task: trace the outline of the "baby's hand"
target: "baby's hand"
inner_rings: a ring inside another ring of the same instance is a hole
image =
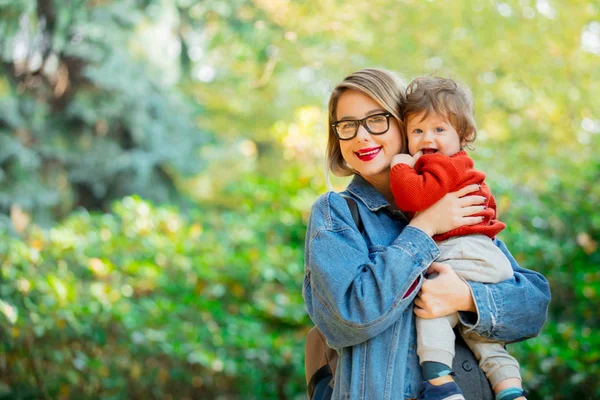
[[[397,164],[401,163],[411,166],[409,167],[414,167],[415,164],[418,159],[422,156],[422,152],[420,151],[413,156],[408,155],[410,154],[398,154],[393,157],[391,163],[391,167],[392,167]]]

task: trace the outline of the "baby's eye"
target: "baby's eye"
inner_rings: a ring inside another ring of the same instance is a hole
[[[444,128],[442,127],[436,127],[435,130],[436,133],[440,133],[444,131]]]
[[[415,134],[421,134],[423,131],[421,129],[417,128],[418,129],[414,129],[413,132]]]

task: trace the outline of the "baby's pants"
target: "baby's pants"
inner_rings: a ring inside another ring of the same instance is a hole
[[[459,236],[437,243],[441,253],[436,261],[450,264],[458,276],[465,280],[486,283],[495,283],[512,278],[513,270],[509,261],[489,237],[482,235]],[[451,367],[455,352],[454,349],[455,337],[453,329],[458,322],[458,313],[449,316],[433,319],[423,319],[417,317],[416,322],[418,345],[417,351],[421,364],[426,361],[440,362]],[[516,378],[521,379],[517,360],[508,354],[503,343],[489,340],[480,336],[474,332],[466,332],[467,328],[461,325],[460,330],[461,334],[479,362],[481,368],[488,378],[493,388],[498,383],[508,378]]]

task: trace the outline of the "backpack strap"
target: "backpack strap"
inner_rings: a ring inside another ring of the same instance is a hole
[[[356,201],[352,198],[345,196],[341,195],[346,201],[347,203],[355,224],[358,229],[362,234],[363,232],[363,226],[358,209],[358,207]]]

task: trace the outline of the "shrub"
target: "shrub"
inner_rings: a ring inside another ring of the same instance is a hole
[[[219,394],[227,398],[289,398],[303,395],[303,344],[308,323],[301,295],[303,229],[290,229],[288,221],[269,207],[257,207],[252,214],[228,212],[205,214],[200,210],[191,218],[183,218],[175,208],[157,207],[136,197],[128,197],[114,204],[112,214],[76,213],[48,232],[33,226],[22,239],[1,235],[0,321],[2,325],[0,347],[0,394],[7,398],[215,398]],[[289,206],[283,211],[295,220],[301,219],[300,213]]]

